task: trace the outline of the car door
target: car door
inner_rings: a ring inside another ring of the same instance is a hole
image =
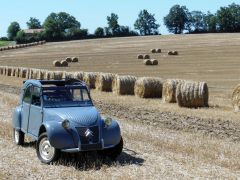
[[[33,86],[32,90],[32,94],[31,105],[29,115],[29,123],[28,130],[29,134],[34,135],[32,136],[38,137],[39,130],[42,124],[43,113],[42,108],[41,92],[41,88],[34,86]]]
[[[30,84],[31,85],[27,86],[24,92],[22,103],[22,108],[21,117],[22,115],[21,121],[22,119],[21,124],[21,130],[26,133],[28,132],[28,123],[29,115],[31,100],[31,95],[32,85]]]

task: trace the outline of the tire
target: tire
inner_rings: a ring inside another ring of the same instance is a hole
[[[103,156],[104,158],[107,157],[108,157],[112,160],[116,160],[117,157],[122,153],[123,145],[123,140],[121,136],[121,139],[119,143],[119,145],[118,143],[115,147],[107,149],[100,151],[99,150],[99,155]]]
[[[13,138],[16,145],[23,145],[24,143],[24,133],[20,130],[16,130],[18,129],[13,128]]]
[[[60,156],[60,150],[53,147],[50,143],[47,136],[47,133],[45,132],[40,135],[38,141],[37,140],[36,152],[39,159],[42,163],[49,164],[58,160]]]

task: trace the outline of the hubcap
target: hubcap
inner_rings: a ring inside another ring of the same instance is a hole
[[[40,142],[39,147],[39,151],[42,158],[47,161],[51,160],[54,156],[55,152],[55,148],[51,146],[49,140],[47,138],[43,138]]]
[[[16,144],[17,143],[19,142],[19,130],[18,132],[15,128],[14,132],[14,136]]]

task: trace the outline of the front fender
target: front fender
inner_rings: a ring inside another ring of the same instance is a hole
[[[121,137],[121,133],[119,125],[117,121],[113,120],[110,126],[105,126],[104,122],[103,124],[102,131],[102,135],[104,142],[104,148],[109,148],[115,146],[120,143]]]
[[[21,130],[21,106],[17,106],[14,110],[13,112],[12,121],[12,127],[19,130],[20,128]]]
[[[44,125],[46,129],[49,141],[51,145],[57,149],[65,149],[74,148],[77,146],[74,142],[74,139],[73,134],[71,129],[69,130],[65,129],[62,127],[62,123],[59,121],[48,121],[50,122],[45,122]]]

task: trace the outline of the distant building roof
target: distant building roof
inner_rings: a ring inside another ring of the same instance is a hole
[[[27,34],[33,34],[40,33],[44,31],[44,29],[24,29],[26,30],[22,30]]]

